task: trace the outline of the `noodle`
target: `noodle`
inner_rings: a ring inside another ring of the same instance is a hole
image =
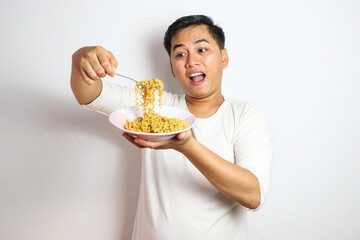
[[[150,80],[146,79],[146,80],[136,83],[135,89],[136,101],[136,109],[140,104],[143,109],[143,117],[138,118],[133,121],[127,120],[124,128],[131,131],[149,133],[165,133],[177,131],[187,128],[189,125],[188,123],[180,119],[176,118],[170,118],[166,116],[162,116],[154,111],[155,103],[155,93],[156,89],[158,90],[159,102],[159,106],[162,107],[163,83],[158,79],[157,78]]]

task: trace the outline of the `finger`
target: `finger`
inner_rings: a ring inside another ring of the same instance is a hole
[[[157,144],[158,146],[159,142],[153,142],[147,141],[143,139],[139,138],[135,138],[137,139],[134,139],[134,143],[135,143],[144,148],[149,148],[154,149],[158,147]]]
[[[99,79],[99,78],[94,70],[91,66],[90,63],[86,63],[81,69],[80,71],[83,79],[87,84],[91,85],[95,83],[95,81]]]
[[[149,147],[147,148],[151,147],[148,145],[148,141],[138,138],[134,138],[136,139],[133,139],[134,143],[142,147],[146,147],[144,148]]]
[[[91,66],[96,74],[98,78],[102,78],[106,76],[106,72],[104,68],[102,66],[99,60],[97,54],[95,57],[91,58],[88,60]]]
[[[135,142],[134,141],[135,139],[126,133],[125,132],[121,135],[124,136],[126,140],[127,140],[131,143],[133,144],[139,148],[143,148],[143,147]]]
[[[117,65],[118,67],[118,63],[117,61],[113,55],[109,50],[107,56],[110,62],[111,66],[112,70],[111,68],[112,71],[108,71],[108,74],[113,77],[114,76],[115,76]]]
[[[136,138],[135,140],[134,138],[134,143],[135,143],[143,147],[143,148],[160,149],[166,149],[171,148],[171,142],[173,139],[163,141],[155,142],[145,140],[140,138]]]
[[[108,53],[104,51],[97,54],[97,59],[101,67],[101,72],[102,76],[100,77],[104,77],[107,75],[105,74],[113,75],[114,71],[113,66],[112,66],[107,54]]]

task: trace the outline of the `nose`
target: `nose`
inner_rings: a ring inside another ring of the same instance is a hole
[[[186,68],[191,68],[195,66],[198,66],[200,64],[200,60],[198,55],[193,53],[188,53],[186,64]]]

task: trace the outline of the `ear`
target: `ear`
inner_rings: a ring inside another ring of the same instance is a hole
[[[225,48],[221,50],[222,57],[222,61],[223,69],[225,69],[228,65],[229,60],[228,53],[226,48]]]
[[[173,67],[171,61],[170,59],[170,61],[171,71],[174,78],[176,78],[175,73],[174,75]]]

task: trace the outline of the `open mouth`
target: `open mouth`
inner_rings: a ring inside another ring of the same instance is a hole
[[[194,84],[201,84],[205,78],[206,75],[204,73],[200,72],[196,73],[194,73],[189,76],[191,80]]]

